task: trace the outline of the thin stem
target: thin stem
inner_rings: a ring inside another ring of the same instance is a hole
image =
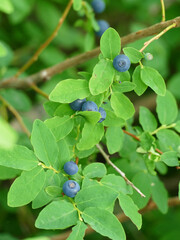
[[[38,87],[37,86],[35,83],[31,83],[30,86],[31,88],[39,94],[46,98],[48,100],[49,100],[49,96],[43,91]]]
[[[16,78],[18,77],[25,71],[36,61],[37,61],[38,57],[43,50],[49,45],[56,36],[66,17],[69,12],[73,2],[73,0],[70,0],[61,18],[60,18],[58,23],[55,29],[48,39],[45,41],[35,53],[29,61],[23,66],[19,70],[15,75],[14,77]]]
[[[69,199],[73,205],[73,207],[77,210],[79,219],[80,221],[84,221],[83,220],[81,216],[82,212],[77,208],[76,204],[73,200],[73,199],[69,197]]]
[[[44,169],[48,169],[52,170],[57,174],[61,172],[59,171],[58,171],[51,166],[47,166],[41,162],[39,162],[38,165],[43,167]]]
[[[165,129],[172,128],[176,126],[176,123],[174,123],[170,125],[163,125],[156,129],[155,131],[151,132],[151,135],[154,135],[159,131],[163,129]]]
[[[140,138],[133,134],[125,130],[123,130],[124,133],[132,137],[138,141],[140,141]],[[163,154],[163,152],[157,148],[155,149],[158,153]]]
[[[165,7],[164,0],[161,0],[162,14],[162,22],[166,21],[165,20]]]
[[[50,237],[50,240],[66,240],[70,234],[71,232],[71,230],[69,230],[65,232],[58,235],[57,235]],[[152,200],[148,205],[139,211],[142,214],[144,214],[153,210],[157,209],[157,206]],[[179,206],[180,205],[180,201],[178,197],[173,197],[168,199],[168,206],[171,207]],[[121,213],[117,215],[116,216],[121,223],[131,220],[123,213]],[[88,235],[96,231],[89,226],[88,227],[86,231],[86,235]]]
[[[168,31],[171,29],[176,27],[176,23],[174,23],[172,24],[166,28],[161,32],[154,37],[148,41],[144,43],[144,47],[139,50],[141,52],[143,52],[146,47],[155,40],[157,40]]]
[[[16,118],[20,125],[22,129],[27,136],[30,137],[31,134],[25,125],[23,121],[21,116],[20,115],[12,105],[10,105],[0,94],[0,99],[3,103],[12,113]]]
[[[0,82],[0,87],[8,88],[6,87],[24,88],[29,87],[29,83],[33,82],[37,84],[55,75],[64,71],[65,70],[78,65],[79,64],[86,62],[91,59],[98,56],[100,52],[100,48],[98,47],[92,50],[78,55],[68,59],[53,66],[46,69],[44,69],[32,75],[22,79],[15,82],[16,78],[12,77],[4,80]],[[176,23],[176,27],[180,27],[180,17],[178,17],[171,20],[164,22],[159,23],[133,33],[127,35],[121,38],[122,46],[126,46],[125,45],[146,37],[151,36],[160,32],[165,28],[169,26],[173,23]]]
[[[136,190],[141,196],[142,197],[146,197],[132,182],[128,179],[123,171],[122,171],[110,160],[109,155],[107,155],[99,144],[96,144],[96,146],[100,152],[103,156],[107,163],[110,165],[123,177],[127,184],[132,186],[132,188]]]

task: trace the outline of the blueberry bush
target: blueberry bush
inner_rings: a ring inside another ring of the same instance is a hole
[[[6,226],[2,225],[0,239],[12,240],[17,238],[40,240],[66,239],[70,240],[101,239],[123,240],[128,239],[150,239],[140,235],[143,222],[147,223],[147,219],[142,219],[142,214],[157,208],[159,213],[172,215],[168,207],[180,205],[180,185],[178,176],[180,152],[180,113],[178,109],[178,100],[180,100],[178,69],[180,65],[179,59],[173,60],[178,56],[176,46],[179,40],[180,16],[166,22],[164,0],[158,3],[158,21],[162,12],[162,21],[144,29],[137,24],[131,26],[132,33],[123,37],[119,34],[120,30],[116,23],[118,16],[116,8],[120,6],[140,21],[145,21],[145,16],[141,15],[145,8],[155,7],[150,0],[142,4],[138,1],[119,1],[122,2],[97,0],[89,1],[76,0],[64,1],[35,1],[1,0],[0,5],[0,19],[4,25],[0,34],[0,152],[1,206],[10,214],[16,214],[16,210],[20,216],[22,227],[27,224],[29,230],[17,231],[15,229],[8,231]],[[145,232],[149,237],[164,240],[179,238],[179,223],[165,235],[158,235],[157,230],[149,234],[145,225]],[[166,181],[172,173],[175,177],[175,190],[168,189]],[[104,12],[109,11],[116,20],[97,20],[106,14]],[[129,219],[136,227],[131,236],[131,227],[122,223]],[[72,24],[66,22],[72,6]],[[66,8],[59,19],[59,6]],[[146,98],[153,100],[152,104],[146,104]],[[93,230],[98,234],[91,237]],[[176,2],[175,9],[169,13],[176,13]],[[168,57],[172,65],[168,66]],[[140,9],[135,14],[133,9]],[[99,43],[99,48],[92,49]],[[42,31],[41,24],[44,29],[44,37]],[[41,47],[36,51],[38,43]],[[176,220],[180,214],[178,209]],[[10,34],[5,28],[11,29]],[[29,16],[29,21],[23,21]],[[161,40],[167,36],[167,41]],[[7,38],[12,34],[12,39]]]

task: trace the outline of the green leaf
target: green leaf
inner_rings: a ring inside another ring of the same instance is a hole
[[[102,185],[107,187],[112,191],[114,191],[118,193],[118,195],[120,191],[121,192],[124,194],[130,194],[132,193],[132,189],[130,185],[127,185],[127,184],[124,179],[120,176],[118,176],[113,174],[109,174],[105,176],[100,180],[102,181],[100,181]]]
[[[81,111],[79,112],[75,115],[79,115],[85,118],[87,122],[88,122],[92,124],[96,124],[100,119],[101,118],[101,114],[99,112],[89,111]]]
[[[180,183],[179,181],[179,185],[178,196],[180,200]]]
[[[120,151],[120,150],[122,147],[124,138],[124,134],[121,128],[122,127],[118,127],[114,126],[112,127],[108,127],[107,131],[106,132],[106,140],[108,151],[111,155],[112,154],[116,152]]]
[[[143,54],[136,49],[132,47],[125,47],[127,48],[123,48],[123,52],[124,52],[126,56],[128,56],[132,64],[133,63],[138,63],[144,56]]]
[[[79,11],[81,8],[82,4],[82,0],[74,0],[73,3],[73,8],[75,11]]]
[[[43,168],[39,166],[35,168],[30,171],[24,171],[21,175],[21,176],[16,179],[11,186],[9,191],[8,194],[8,205],[11,207],[17,207],[25,205],[31,202],[38,194],[41,190],[44,184],[46,176],[45,172]]]
[[[46,112],[49,116],[53,117],[56,110],[59,106],[62,106],[60,104],[55,102],[48,101],[43,104],[45,105],[43,105]]]
[[[140,209],[144,207],[145,207],[149,200],[151,195],[150,181],[149,176],[147,173],[139,172],[134,176],[132,181],[135,186],[140,189],[142,193],[146,196],[145,198],[141,197],[139,193],[137,193],[133,188],[133,193],[132,198],[135,203],[138,207]]]
[[[178,158],[177,153],[178,152],[172,151],[168,151],[170,152],[166,152],[161,155],[161,161],[163,161],[166,165],[171,167],[178,166],[179,166]]]
[[[4,149],[0,149],[0,165],[7,167],[23,170],[30,170],[38,166],[39,161],[37,159],[33,152],[24,146],[16,145],[11,149],[7,149],[9,150]]]
[[[87,225],[82,221],[78,221],[76,226],[72,228],[72,232],[71,233],[67,239],[68,240],[83,240],[85,235],[85,232],[87,228]]]
[[[165,151],[174,151],[178,152],[179,150],[180,143],[180,139],[179,135],[174,132],[174,131],[167,129],[163,129],[159,131],[156,134],[159,140],[159,143],[158,141],[161,150],[164,152]]]
[[[3,44],[0,42],[0,58],[3,57],[5,57],[7,55],[7,51]],[[0,4],[1,4],[1,3],[0,2]]]
[[[113,126],[124,126],[125,124],[125,123],[124,119],[117,117],[113,111],[106,109],[105,108],[106,114],[106,118],[103,123],[105,127],[106,126],[108,127]]]
[[[82,137],[77,145],[77,149],[80,150],[87,150],[91,148],[98,143],[99,143],[102,138],[104,134],[104,128],[102,124],[98,124],[94,125],[87,122],[86,122],[82,131]]]
[[[68,79],[62,81],[58,84],[56,86],[51,93],[49,97],[50,100],[55,102],[66,103],[70,103],[78,99],[82,99],[88,96],[89,96],[90,92],[89,91],[88,81],[80,79]]]
[[[115,216],[107,210],[95,207],[91,207],[87,208],[83,211],[82,216],[85,222],[89,224],[94,230],[104,236],[106,236],[111,239],[114,240],[125,240],[126,238],[124,230],[121,224]]]
[[[125,92],[129,92],[135,89],[136,87],[136,85],[135,84],[131,82],[125,81],[126,82],[118,83],[114,83],[112,86],[113,93],[114,92],[123,92],[121,93]]]
[[[13,6],[10,0],[1,0],[0,3],[0,11],[1,11],[7,14],[11,14],[14,10]]]
[[[139,210],[137,206],[134,203],[132,199],[127,195],[123,195],[125,194],[120,193],[118,198],[119,202],[120,205],[125,215],[130,218],[133,223],[137,226],[138,230],[141,228],[142,224],[142,218],[141,214],[139,214],[138,210]]]
[[[135,85],[136,83],[136,86],[134,90],[137,95],[140,96],[146,91],[147,87],[147,85],[142,81],[141,76],[141,66],[137,66],[134,71],[132,76],[132,80]]]
[[[35,120],[33,127],[31,138],[31,142],[34,148],[35,153],[36,155],[39,159],[40,160],[45,163],[46,166],[52,166],[58,170],[59,168],[59,158],[58,160],[59,154],[58,147],[54,136],[53,135],[46,125],[41,121],[39,120]]]
[[[71,157],[70,154],[69,144],[68,143],[65,139],[61,139],[57,144],[58,144],[59,152],[59,166],[60,164],[59,168],[61,169],[67,161],[69,161]]]
[[[168,195],[167,191],[164,186],[162,182],[159,180],[157,176],[151,176],[151,185],[150,183],[152,194],[152,198],[154,202],[155,202],[158,207],[158,208],[161,212],[165,214],[166,212],[167,214],[168,208]]]
[[[165,96],[157,96],[157,107],[156,109],[160,123],[165,125],[168,124],[172,123],[176,120],[178,112],[178,107],[176,101],[174,97],[171,93],[172,92],[167,91],[166,92]]]
[[[130,118],[134,115],[135,111],[134,107],[132,103],[129,99],[129,98],[124,95],[125,94],[119,93],[112,93],[111,98],[111,105],[114,111],[117,116],[126,120]]]
[[[5,121],[1,118],[0,119],[0,134],[1,132],[0,139],[0,148],[11,149],[13,147],[17,140],[17,135],[13,128]]]
[[[5,180],[14,178],[18,175],[20,175],[21,171],[16,169],[6,167],[2,166],[0,166],[0,178],[1,180]]]
[[[60,197],[62,192],[62,188],[61,188],[57,186],[48,186],[48,188],[47,186],[45,190],[48,195],[55,198],[58,197]]]
[[[71,203],[69,203],[63,200],[58,200],[60,201],[55,201],[46,206],[40,213],[35,223],[35,225],[37,228],[44,229],[64,229],[76,224],[78,220],[78,215],[76,210]]]
[[[104,33],[101,38],[100,41],[100,49],[104,57],[104,58],[108,58],[112,60],[119,54],[120,54],[121,46],[121,40],[119,35],[116,30],[112,28],[108,28]]]
[[[30,100],[29,98],[23,91],[14,89],[3,89],[2,91],[1,89],[1,94],[6,100],[8,102],[17,110],[20,111],[29,111],[31,109],[31,105],[32,105]]]
[[[110,86],[113,82],[114,77],[115,73],[115,69],[114,69],[111,61],[102,59],[103,60],[100,60],[98,64],[96,64],[95,68],[94,68],[92,76],[89,82],[89,88],[92,95],[97,95],[106,91]]]
[[[90,164],[84,168],[83,173],[84,176],[90,178],[102,178],[105,174],[106,176],[107,170],[104,164],[102,163],[92,163]]]
[[[46,179],[43,186],[42,190],[40,191],[36,197],[32,202],[32,208],[35,209],[42,207],[46,205],[51,201],[52,201],[54,197],[51,196],[46,193],[45,189],[49,186],[55,186],[62,187],[63,183],[68,180],[66,179],[68,178],[63,177],[63,175],[59,174],[61,173],[57,174],[51,170],[46,170]]]
[[[91,185],[88,187],[81,189],[77,194],[75,198],[75,201],[77,205],[78,209],[80,209],[82,212],[85,208],[90,207],[98,207],[106,209],[112,209],[112,208],[114,205],[114,203],[118,195],[118,192],[112,191],[111,190],[111,189],[106,187],[99,184],[100,185]]]
[[[152,145],[155,140],[153,136],[149,134],[151,133],[147,132],[143,132],[140,137],[140,143],[143,149],[147,151],[149,151]]]
[[[149,109],[141,106],[140,108],[139,117],[139,121],[141,125],[142,126],[144,131],[146,131],[153,132],[157,127],[157,123],[156,119]]]
[[[49,128],[55,137],[56,139],[56,141],[58,141],[66,137],[72,130],[74,126],[74,120],[71,116],[67,116],[61,117],[55,116],[54,118],[48,119],[45,122],[46,126]]]
[[[116,81],[120,81],[121,83],[129,81],[127,82],[129,82],[131,78],[131,76],[129,72],[129,71],[124,72],[120,72],[116,71],[115,74],[115,79]]]
[[[102,93],[98,95],[90,95],[87,99],[87,101],[92,101],[96,103],[98,107],[101,106],[102,102],[103,104],[104,96],[106,94]]]
[[[178,122],[177,120],[175,127],[174,127],[176,131],[180,133],[180,119]]]
[[[144,83],[151,88],[152,88],[157,95],[164,96],[166,92],[166,86],[164,80],[157,70],[153,69],[155,68],[147,67],[146,66],[141,69],[141,78]]]
[[[54,113],[54,117],[55,116],[63,117],[67,115],[70,116],[74,114],[74,109],[73,111],[69,104],[60,104],[57,108]]]

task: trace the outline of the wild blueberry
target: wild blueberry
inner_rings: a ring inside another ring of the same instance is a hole
[[[99,121],[98,122],[100,123],[104,121],[106,117],[106,112],[103,108],[99,107],[99,111],[101,115],[101,117]]]
[[[73,175],[77,173],[78,171],[78,167],[76,163],[72,161],[69,161],[65,163],[64,166],[64,171],[69,175]]]
[[[105,7],[105,2],[102,0],[93,0],[91,4],[93,9],[94,9],[94,12],[97,13],[102,13],[104,11]]]
[[[74,101],[71,103],[70,102],[70,106],[73,110],[77,111],[80,111],[84,102],[86,102],[86,101],[85,97],[84,99],[78,99]]]
[[[69,180],[65,182],[63,186],[63,191],[65,195],[72,198],[75,197],[75,196],[80,189],[80,188],[79,184],[75,181],[71,180]]]
[[[104,20],[100,20],[96,22],[98,23],[100,29],[98,29],[100,30],[96,32],[96,35],[100,37],[102,36],[102,35],[110,26],[108,22]]]
[[[117,56],[116,56],[113,61],[113,65],[116,70],[120,72],[124,72],[128,70],[130,67],[131,63],[129,59],[126,55],[122,54]]]
[[[98,111],[98,107],[97,107],[96,103],[95,103],[92,101],[89,101],[85,102],[82,106],[82,111]]]

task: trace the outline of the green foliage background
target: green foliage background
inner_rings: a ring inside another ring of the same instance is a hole
[[[12,75],[32,56],[35,51],[41,44],[53,31],[68,1],[60,0],[26,0],[22,1],[16,0],[11,0],[5,11],[0,4],[0,79],[7,78]],[[99,45],[99,40],[95,35],[90,23],[83,18],[76,12],[72,10],[71,11],[55,39],[40,56],[37,62],[29,69],[21,77],[35,73],[42,69],[49,67],[79,53],[90,50]],[[141,29],[161,21],[161,12],[160,1],[154,0],[140,1],[142,0],[127,0],[113,1],[107,0],[107,6],[105,12],[100,15],[97,15],[97,19],[106,19],[112,27],[116,29],[121,36]],[[7,192],[13,180],[6,180],[6,176],[3,177],[3,167],[0,170],[1,179],[6,181],[0,181],[0,239],[4,240],[23,239],[38,236],[50,236],[60,233],[60,231],[47,231],[34,228],[34,221],[40,210],[32,210],[30,205],[19,208],[11,208],[7,206]],[[179,89],[180,85],[180,64],[179,51],[180,33],[180,29],[173,29],[157,41],[155,41],[145,50],[151,53],[154,57],[152,61],[147,61],[143,60],[143,64],[155,68],[161,73],[165,80],[168,88],[174,95],[179,102],[180,98],[180,93]],[[143,228],[138,232],[136,228],[130,221],[123,224],[127,235],[127,239],[138,240],[154,239],[167,240],[178,239],[180,232],[180,208],[170,208],[166,216],[156,210],[143,215]],[[7,100],[21,113],[26,124],[31,132],[33,121],[37,118],[46,119],[47,116],[43,108],[44,99],[38,95],[31,89],[20,90],[10,89],[4,90],[0,89],[0,93]],[[50,81],[40,84],[40,88],[44,91],[49,94],[58,82],[67,78],[78,78],[78,72],[83,71],[92,72],[94,66],[97,62],[97,57],[85,63],[69,69],[60,74],[53,77]],[[165,184],[170,196],[177,196],[178,179],[177,170],[174,168],[169,168],[166,176],[161,175],[161,179]],[[140,105],[146,104],[155,115],[155,109],[153,92],[149,89],[142,97],[142,103],[134,93],[127,94],[131,99],[138,109]],[[171,19],[179,15],[180,0],[175,1],[167,1],[166,18]],[[19,132],[18,135],[14,132],[7,130],[8,137],[14,142],[18,139],[18,143],[26,146],[32,148],[28,139],[24,133]],[[126,167],[125,161],[120,163],[115,155],[114,159],[129,176],[132,174]],[[85,240],[92,239],[107,239],[94,232],[93,234],[85,236]],[[128,45],[139,49],[142,47],[147,38]],[[84,166],[89,161],[93,162],[97,156],[99,161],[103,163],[103,158],[99,155],[94,154],[90,160],[86,159],[87,162],[81,162]],[[0,115],[7,120],[8,117],[7,111],[2,104],[0,107]],[[132,151],[128,155],[128,148],[124,153],[124,157],[129,157],[131,160],[134,157]],[[9,120],[16,129],[16,124],[13,120],[13,116],[9,115]],[[20,173],[16,171],[11,173],[12,178]],[[135,144],[132,140],[132,146],[128,145],[130,149],[136,148]],[[114,151],[109,144],[108,149],[110,153]],[[135,125],[138,125],[138,119],[135,117]],[[110,167],[107,173],[114,173]],[[114,211],[119,212],[118,205]],[[180,120],[180,111],[177,118]],[[43,237],[38,240],[47,240]],[[149,99],[148,103],[143,99]],[[116,131],[116,129],[111,129],[109,131]],[[6,143],[8,147],[10,143]]]

